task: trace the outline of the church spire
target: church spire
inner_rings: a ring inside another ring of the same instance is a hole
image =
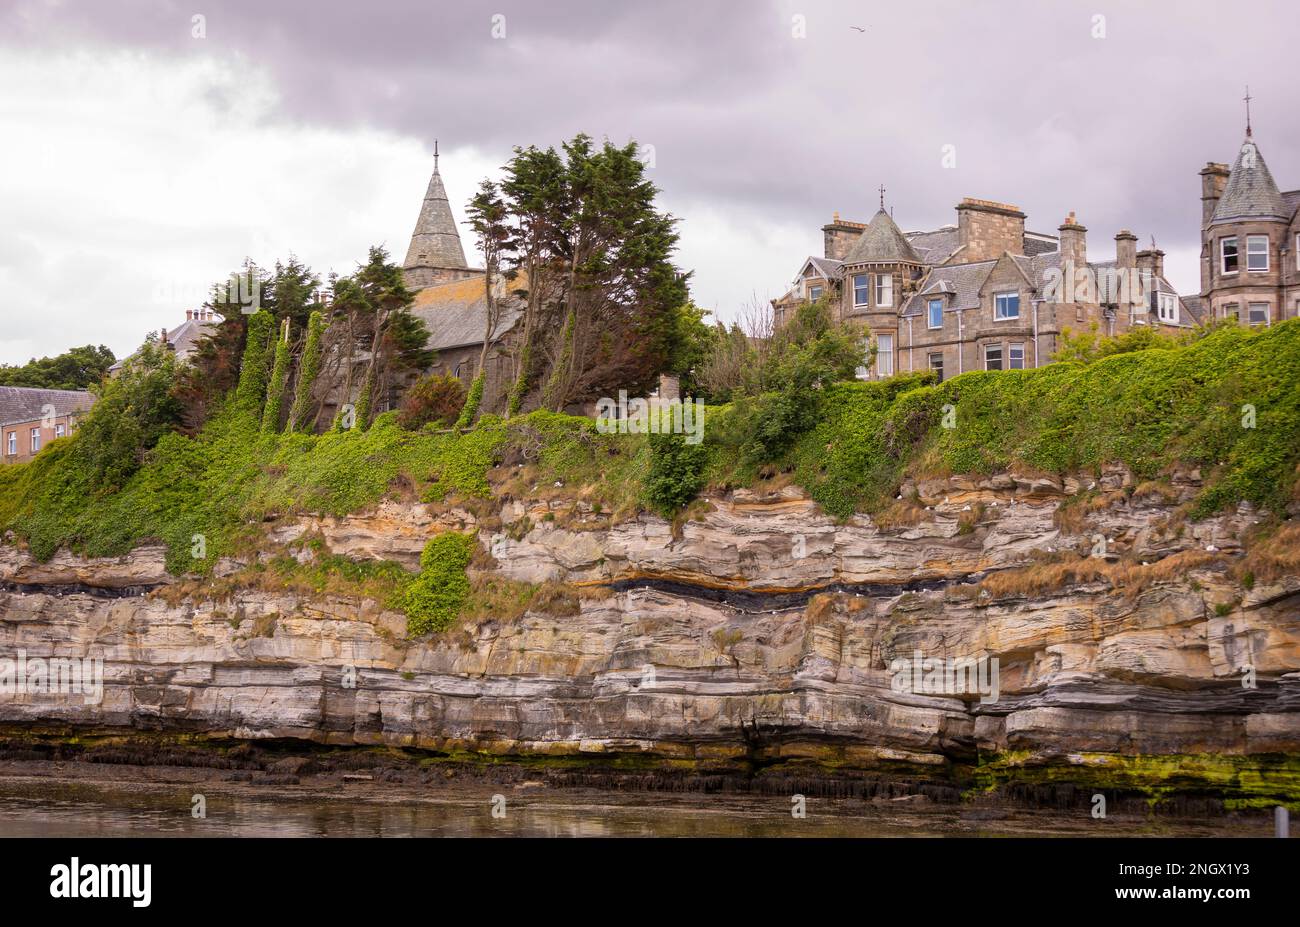
[[[468,267],[457,228],[439,170],[437,142],[435,139],[434,167],[411,240],[403,267],[409,288],[418,289],[449,279],[455,279],[464,275],[454,271],[464,271]],[[441,271],[453,271],[449,274]]]

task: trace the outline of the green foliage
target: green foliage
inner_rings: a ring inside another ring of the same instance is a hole
[[[167,543],[169,569],[205,571],[221,556],[238,553],[264,520],[301,511],[340,515],[364,509],[398,488],[430,500],[490,497],[489,480],[514,480],[502,492],[524,494],[559,481],[611,513],[629,513],[643,499],[665,512],[687,502],[703,483],[739,486],[756,475],[748,453],[754,402],[707,408],[704,452],[675,436],[600,434],[591,419],[538,411],[506,421],[487,414],[466,434],[406,430],[393,412],[378,416],[368,432],[262,434],[236,403],[229,403],[193,438],[172,431],[168,420],[170,354],[150,345],[114,382],[74,436],[52,443],[31,462],[0,468],[0,534],[11,529],[43,559],[65,544],[89,556],[119,555],[148,538]],[[1079,471],[1119,460],[1141,479],[1158,478],[1176,465],[1201,467],[1207,478],[1194,515],[1248,501],[1281,513],[1295,500],[1300,451],[1300,319],[1261,330],[1223,329],[1184,347],[1119,353],[1088,365],[1062,363],[1027,371],[973,371],[936,385],[928,373],[823,385],[812,425],[762,463],[765,469],[786,469],[829,512],[841,518],[889,505],[904,474],[984,473],[1020,466],[1051,472]],[[193,558],[194,535],[206,538],[206,558]]]
[[[85,390],[99,383],[115,360],[113,352],[105,346],[86,345],[74,348],[57,356],[31,360],[25,365],[0,365],[0,386],[6,386],[69,390]]]
[[[470,586],[466,571],[476,543],[473,535],[448,532],[436,536],[427,543],[421,555],[421,572],[406,590],[404,605],[408,620],[407,629],[408,637],[419,637],[426,634],[446,630],[454,622],[469,598]]]
[[[245,346],[234,401],[235,407],[251,419],[259,415],[262,409],[270,368],[275,321],[269,312],[260,310],[248,317]]]
[[[405,429],[416,430],[428,424],[451,426],[466,403],[466,390],[458,378],[440,374],[431,374],[423,377],[410,387],[404,395],[398,417],[399,424]]]
[[[312,393],[321,368],[324,327],[323,317],[321,311],[313,311],[309,316],[306,341],[299,364],[294,398],[286,427],[287,431],[302,431],[308,429],[311,421]]]
[[[1102,335],[1098,325],[1094,321],[1087,331],[1076,333],[1067,328],[1063,331],[1058,348],[1053,357],[1054,361],[1089,363],[1116,354],[1160,348],[1175,348],[1189,343],[1204,334],[1202,330],[1176,333],[1161,331],[1154,326],[1138,326],[1118,335],[1110,336]]]
[[[702,444],[687,444],[684,435],[669,433],[649,435],[650,465],[645,488],[647,498],[653,509],[668,518],[678,509],[694,498],[706,482],[705,472],[708,461],[708,452]]]
[[[81,424],[77,434],[73,481],[89,492],[118,489],[141,464],[147,451],[180,420],[180,408],[172,393],[176,372],[174,355],[151,338],[125,366],[116,378],[107,381],[94,407]]]
[[[276,343],[274,362],[262,415],[261,429],[265,434],[279,431],[281,413],[291,358],[289,342],[287,337],[281,337]]]
[[[469,391],[456,423],[457,428],[467,428],[473,423],[483,396],[485,377],[484,371],[480,369],[473,380]]]

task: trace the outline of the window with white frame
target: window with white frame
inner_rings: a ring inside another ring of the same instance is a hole
[[[823,286],[819,285],[814,285],[809,288],[809,299],[814,302],[820,299],[824,291]]]
[[[864,307],[868,305],[869,301],[869,274],[854,274],[852,278],[853,284],[853,303],[855,307]]]
[[[881,333],[876,336],[877,346],[876,364],[879,377],[883,378],[892,376],[894,371],[894,358],[893,335]]]
[[[984,346],[985,370],[1002,370],[1002,349],[1000,344],[992,344]]]
[[[30,438],[31,452],[34,454],[40,450],[40,444],[41,440],[40,431],[40,427],[30,428]]]
[[[12,431],[7,434],[7,448],[6,453],[10,456],[16,456],[17,452],[17,433]]]
[[[942,316],[943,306],[943,302],[942,298],[933,298],[928,300],[927,307],[927,320],[928,328],[933,329],[941,329],[943,324]]]
[[[869,380],[870,372],[867,366],[860,366],[855,369],[855,377],[860,380]],[[871,345],[869,336],[861,341],[861,346],[864,361],[869,360]]]
[[[1269,240],[1267,235],[1249,235],[1247,239],[1247,270],[1255,272],[1266,272],[1269,268]]]
[[[1024,369],[1024,343],[1012,343],[1008,345],[1008,368],[1013,370]]]
[[[65,429],[65,425],[62,423],[57,423],[55,426],[55,437],[60,438],[64,437],[66,433]]]
[[[1300,271],[1300,234],[1296,234],[1295,245],[1294,251],[1296,260],[1296,269]]]
[[[1230,318],[1235,319],[1239,319],[1239,313],[1238,304],[1234,302],[1225,304],[1222,307],[1222,317],[1226,319]]]
[[[875,281],[876,290],[875,294],[877,307],[892,307],[893,303],[893,295],[892,274],[876,274]]]
[[[930,353],[928,356],[928,365],[930,369],[936,372],[938,380],[942,382],[944,378],[944,355],[941,353]]]
[[[1019,292],[995,293],[995,320],[1007,320],[1019,318],[1020,296]]]
[[[1234,274],[1238,272],[1238,239],[1234,236],[1221,239],[1220,247],[1221,253],[1221,274]]]
[[[1161,322],[1172,323],[1176,323],[1178,316],[1178,299],[1175,294],[1167,293],[1157,293],[1157,312],[1158,318]]]
[[[1265,302],[1253,302],[1248,304],[1248,320],[1250,325],[1267,324],[1269,320],[1269,304]]]

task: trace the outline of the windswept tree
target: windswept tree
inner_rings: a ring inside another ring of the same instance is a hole
[[[540,353],[535,346],[539,333],[539,319],[555,294],[562,269],[558,257],[559,231],[563,216],[565,181],[565,163],[553,148],[544,149],[516,147],[514,156],[506,166],[506,176],[501,188],[506,200],[508,219],[515,228],[507,254],[506,274],[517,284],[514,293],[524,301],[524,315],[515,382],[508,397],[507,416],[519,412],[525,399],[537,382]]]
[[[512,246],[512,233],[507,221],[506,208],[496,184],[485,179],[468,206],[469,222],[484,258],[485,322],[483,342],[476,373],[457,424],[460,427],[468,427],[473,421],[481,404],[485,383],[488,352],[498,334],[501,312],[498,290],[503,259]]]
[[[423,323],[408,310],[415,296],[405,285],[400,267],[389,261],[386,251],[380,247],[371,247],[367,261],[353,276],[334,280],[326,352],[335,357],[333,387],[341,380],[344,402],[357,391],[355,422],[363,429],[368,427],[374,410],[381,405],[391,405],[398,387],[408,374],[429,367],[434,355],[427,349],[428,333]],[[342,427],[342,414],[336,418],[336,427]]]
[[[520,409],[525,392],[535,395],[539,404],[555,410],[621,389],[649,390],[660,372],[672,369],[682,334],[677,313],[687,301],[688,276],[671,263],[677,243],[676,219],[655,207],[656,188],[647,178],[635,144],[595,146],[589,137],[581,134],[562,146],[563,150],[516,149],[502,186],[508,223],[513,227],[506,267],[519,278],[517,291],[525,298],[525,321],[518,377],[507,411]]]

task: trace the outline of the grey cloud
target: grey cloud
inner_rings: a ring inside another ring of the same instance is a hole
[[[869,218],[882,181],[899,223],[908,229],[953,221],[952,207],[963,194],[1014,202],[1029,213],[1031,227],[1051,231],[1074,208],[1100,248],[1123,225],[1170,248],[1195,245],[1199,215],[1197,171],[1206,160],[1229,160],[1242,135],[1242,87],[1252,85],[1260,146],[1283,187],[1300,186],[1300,126],[1291,118],[1294,50],[1300,33],[1292,2],[1263,0],[1238,9],[1219,3],[950,2],[879,4],[811,2],[728,3],[682,0],[661,3],[507,2],[432,3],[403,0],[364,3],[136,0],[51,4],[26,0],[0,15],[5,41],[61,48],[80,45],[138,48],[157,55],[237,55],[271,72],[283,97],[278,118],[306,123],[374,126],[506,157],[514,144],[552,144],[580,130],[621,142],[632,137],[656,145],[656,180],[687,223],[692,205],[807,227],[809,250],[819,246],[819,227],[836,208],[847,217]],[[207,16],[207,39],[190,39],[192,6]],[[943,145],[956,146],[957,169],[941,167]],[[493,40],[491,16],[505,15],[506,38]],[[1106,38],[1093,38],[1093,15],[1106,15]],[[807,39],[791,37],[795,15],[805,16]],[[750,281],[736,281],[737,303],[749,292]]]

